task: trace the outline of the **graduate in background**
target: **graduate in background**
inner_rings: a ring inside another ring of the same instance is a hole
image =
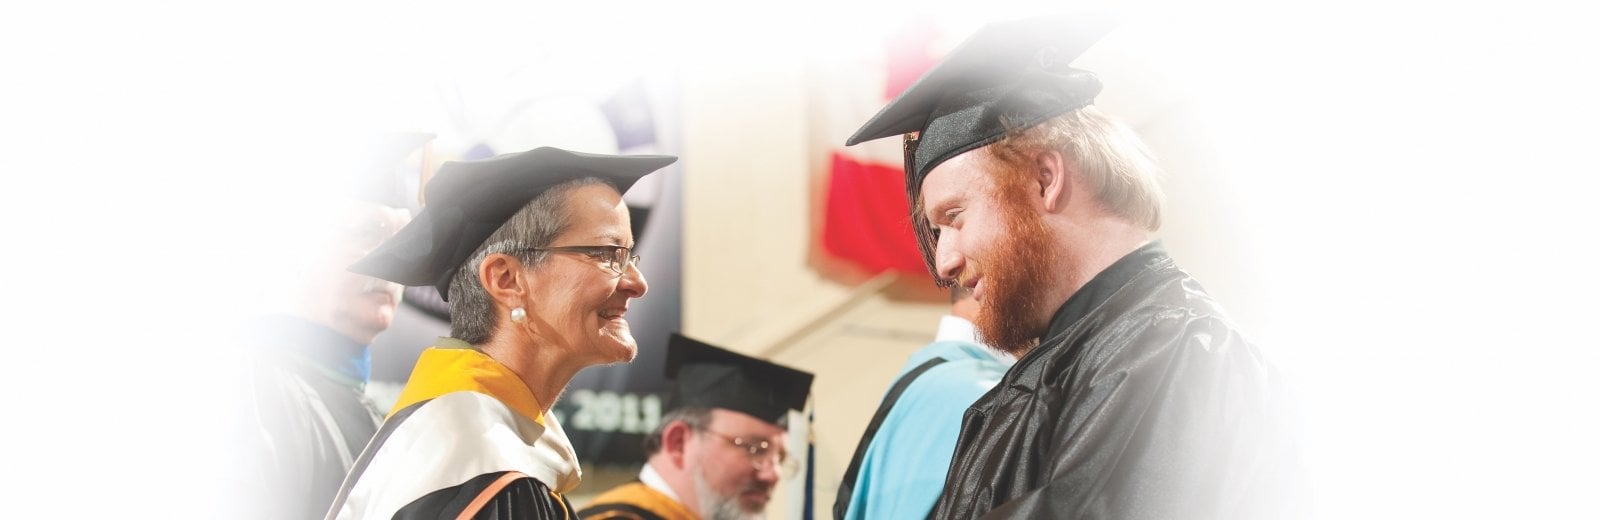
[[[1136,134],[1091,105],[1102,86],[1096,75],[1069,65],[1115,25],[1101,16],[1049,16],[989,24],[962,43],[857,131],[848,144],[903,135],[912,223],[930,272],[943,283],[971,287],[980,304],[975,324],[986,342],[1019,358],[1001,382],[968,410],[934,518],[1221,519],[1294,517],[1295,444],[1277,372],[1193,277],[1179,267],[1152,235],[1161,222],[1160,170]]]
[[[358,454],[377,430],[381,415],[364,393],[370,367],[368,345],[390,326],[403,286],[345,270],[350,262],[365,255],[409,222],[416,190],[407,190],[407,176],[418,177],[420,171],[406,167],[408,157],[433,138],[431,134],[406,132],[380,135],[361,147],[364,155],[356,168],[335,174],[335,194],[287,210],[316,216],[310,224],[324,231],[311,245],[282,312],[256,318],[246,331],[243,355],[243,440],[237,515],[249,518],[316,518],[324,514]]]
[[[796,464],[787,452],[786,419],[790,410],[801,411],[806,403],[813,375],[709,345],[675,333],[670,339],[665,375],[674,382],[667,408],[656,431],[646,441],[647,460],[638,480],[604,492],[577,514],[586,520],[731,520],[764,518],[764,511],[779,480],[794,476]]]
[[[646,282],[636,266],[629,213],[621,195],[641,177],[677,160],[668,156],[609,156],[541,148],[482,160],[445,163],[426,188],[425,209],[405,228],[350,269],[405,285],[434,285],[451,305],[451,334],[422,353],[399,399],[345,481],[327,517],[343,519],[495,518],[499,519],[570,518],[573,510],[562,494],[574,489],[582,478],[576,455],[555,417],[547,413],[572,377],[587,366],[632,361],[637,348],[625,318],[629,301],[646,294]]]

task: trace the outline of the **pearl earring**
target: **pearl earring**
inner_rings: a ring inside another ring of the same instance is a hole
[[[515,307],[510,312],[510,318],[513,323],[522,323],[526,318],[526,310],[522,307]]]

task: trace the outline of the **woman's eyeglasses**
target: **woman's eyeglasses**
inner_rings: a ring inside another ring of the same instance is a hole
[[[640,258],[638,255],[633,255],[630,247],[610,245],[600,245],[598,246],[557,246],[541,248],[527,248],[527,250],[534,251],[583,254],[606,263],[606,268],[619,277],[631,266],[636,266]]]

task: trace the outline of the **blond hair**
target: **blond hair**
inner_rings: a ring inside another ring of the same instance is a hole
[[[1008,170],[1033,171],[1032,163],[1036,153],[1049,150],[1060,151],[1085,179],[1096,200],[1112,213],[1152,232],[1160,227],[1163,195],[1160,185],[1161,169],[1140,138],[1128,127],[1092,106],[1086,106],[1030,127],[1011,130],[1005,137],[988,147],[994,160],[1009,166]]]

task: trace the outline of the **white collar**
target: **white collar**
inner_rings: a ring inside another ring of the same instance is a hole
[[[963,318],[951,315],[945,315],[941,319],[936,336],[934,341],[960,341],[972,343],[979,343],[974,325],[969,321]]]
[[[648,487],[672,499],[673,501],[682,503],[666,482],[652,466],[647,462],[643,467],[639,475],[640,481]]]

